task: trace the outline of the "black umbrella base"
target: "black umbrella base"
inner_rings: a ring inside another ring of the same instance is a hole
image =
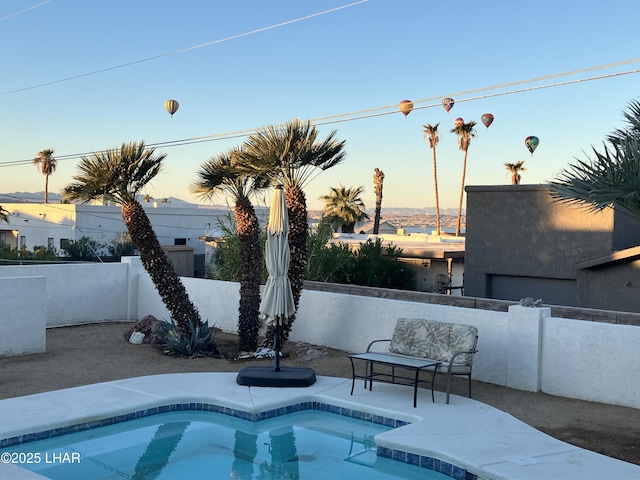
[[[281,366],[279,371],[275,371],[275,367],[259,366],[249,366],[239,372],[237,378],[237,384],[247,386],[274,387],[307,387],[313,385],[316,381],[316,376],[312,368],[298,367],[291,367]]]

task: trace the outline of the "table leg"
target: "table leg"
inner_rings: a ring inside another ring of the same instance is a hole
[[[414,389],[414,408],[418,407],[417,406],[417,395],[420,369],[418,368],[415,369]]]
[[[351,395],[353,395],[354,388],[355,384],[356,374],[355,370],[354,359],[352,358],[350,358],[352,369],[352,380]]]

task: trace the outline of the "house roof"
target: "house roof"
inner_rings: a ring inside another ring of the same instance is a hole
[[[594,268],[617,263],[627,262],[640,259],[640,246],[634,247],[614,252],[610,254],[602,256],[576,263],[576,269],[585,269]]]
[[[333,238],[328,241],[338,243],[345,243],[350,245],[354,248],[359,248],[360,243],[364,243],[369,239],[381,239],[385,245],[389,244],[398,247],[402,249],[402,258],[436,259],[457,258],[464,258],[465,254],[465,242],[461,237],[428,235],[424,234],[401,235],[391,234],[370,235],[364,234],[334,234]]]
[[[359,222],[355,224],[354,230],[359,233],[362,232],[366,234],[373,234],[374,221],[368,221],[366,222]],[[378,233],[388,233],[395,234],[397,231],[397,227],[386,221],[382,221],[384,222],[380,222],[379,227]]]

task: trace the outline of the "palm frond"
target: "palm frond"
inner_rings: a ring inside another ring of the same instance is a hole
[[[297,185],[304,186],[312,177],[315,172],[325,170],[334,166],[341,162],[345,156],[344,148],[346,143],[335,138],[336,132],[332,131],[324,141],[318,141],[318,130],[308,121],[303,121],[296,119],[288,122],[283,126],[270,125],[249,136],[243,145],[238,157],[239,167],[255,178],[268,178],[273,185],[280,184],[287,186]]]
[[[640,138],[628,136],[609,147],[605,145],[602,153],[593,148],[594,159],[581,160],[562,171],[555,180],[547,184],[554,199],[566,203],[584,205],[595,211],[616,205],[624,207],[640,218]]]
[[[611,134],[607,136],[607,140],[611,143],[615,144],[629,136],[640,136],[640,101],[634,100],[628,104],[626,110],[622,112],[624,118],[628,124],[626,128],[618,129],[614,130]]]
[[[161,171],[163,161],[167,154],[155,154],[155,148],[146,149],[144,141],[124,144],[119,148],[114,148],[95,153],[88,157],[82,157],[78,167],[79,173],[73,177],[74,181],[63,189],[64,197],[70,200],[78,200],[86,202],[108,194],[113,196],[117,202],[121,203],[134,200],[147,184]]]

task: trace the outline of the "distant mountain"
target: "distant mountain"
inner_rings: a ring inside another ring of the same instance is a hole
[[[0,205],[3,203],[42,203],[44,200],[44,191],[40,192],[22,192],[0,193]],[[177,204],[182,206],[191,205],[195,205],[176,197],[168,197],[168,202],[164,202],[165,199],[152,199],[160,203],[166,203]],[[57,193],[49,192],[48,197],[48,203],[60,203],[63,197]]]
[[[396,208],[393,207],[387,208],[383,206],[381,210],[381,216],[387,215],[400,216],[427,215],[435,215],[436,211],[435,207],[411,208],[400,207]],[[458,212],[457,208],[440,208],[440,215],[456,215],[457,217]],[[371,217],[375,213],[374,209],[367,209],[366,211]],[[465,210],[463,208],[463,215],[465,214]]]
[[[417,215],[431,215],[435,216],[436,212],[435,207],[412,208],[408,207],[387,208],[383,206],[382,208],[381,215],[383,218],[396,217],[409,217]],[[457,216],[458,212],[457,208],[440,208],[440,215],[448,215]],[[309,215],[313,218],[319,218],[323,215],[321,210],[314,210],[309,212]],[[372,219],[375,214],[375,209],[366,209],[365,211]],[[465,210],[463,209],[463,215],[465,215]]]
[[[22,192],[0,193],[0,205],[3,203],[44,203],[44,191],[39,192]],[[60,194],[49,192],[48,195],[48,199],[49,203],[59,203],[62,198]]]

